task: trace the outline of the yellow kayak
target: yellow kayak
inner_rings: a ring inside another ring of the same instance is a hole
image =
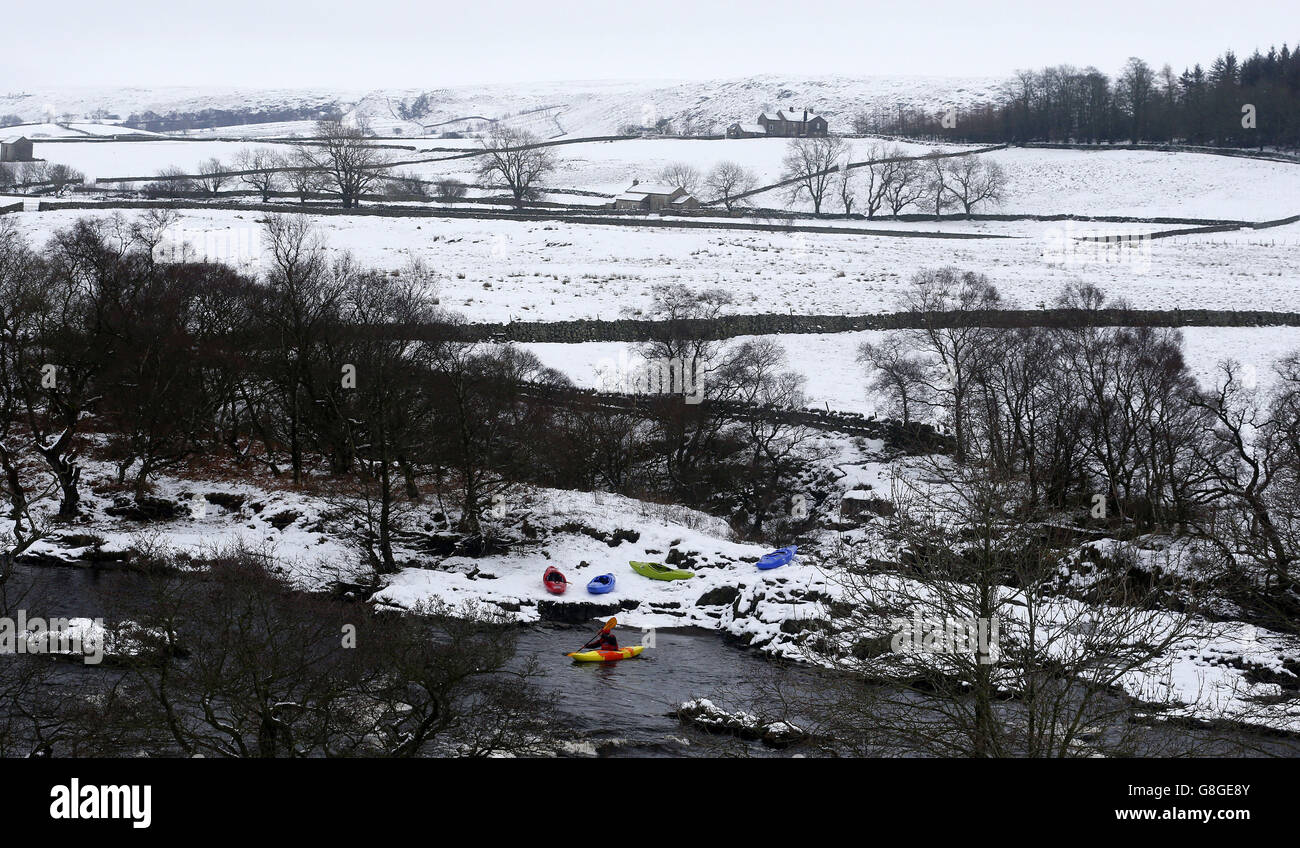
[[[643,651],[645,646],[637,645],[615,651],[609,650],[593,650],[569,653],[566,655],[570,657],[576,662],[612,662],[639,656]]]

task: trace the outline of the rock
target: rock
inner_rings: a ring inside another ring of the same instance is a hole
[[[854,519],[867,515],[873,515],[883,517],[892,517],[896,512],[896,505],[888,498],[864,497],[859,489],[846,494],[841,501],[840,512],[843,519]]]
[[[537,603],[538,614],[542,621],[572,624],[585,624],[593,619],[612,616],[621,610],[621,606],[614,604],[600,604],[582,601],[578,602],[569,602],[542,600]]]
[[[851,652],[854,657],[860,660],[872,659],[893,652],[892,636],[885,635],[879,637],[859,639],[852,647]]]
[[[724,606],[733,603],[739,595],[739,589],[734,586],[719,586],[703,594],[696,602],[696,606]]]
[[[719,708],[707,699],[696,699],[682,703],[671,715],[683,722],[710,733],[734,736],[745,740],[758,741],[775,748],[783,748],[809,738],[807,733],[800,728],[785,721],[768,721],[745,711],[729,712]]]
[[[684,553],[676,548],[672,548],[665,557],[665,563],[671,565],[686,569],[694,568],[698,552],[693,551],[688,553]]]
[[[214,492],[204,493],[204,498],[207,502],[215,504],[233,512],[238,512],[246,501],[246,496],[241,494]]]
[[[640,533],[634,530],[618,529],[609,534],[576,521],[571,521],[556,527],[556,532],[579,533],[606,544],[611,548],[617,547],[625,541],[634,542],[639,541]]]
[[[829,623],[825,619],[813,618],[787,618],[781,623],[780,628],[781,632],[788,634],[794,634],[807,631],[823,631],[829,629]]]
[[[127,497],[118,497],[113,505],[104,510],[109,515],[137,521],[145,521],[166,520],[174,518],[183,511],[178,502],[163,498],[153,497],[145,497],[138,500],[133,500]]]
[[[301,513],[293,510],[284,510],[267,518],[267,522],[277,529],[281,531],[301,517]]]

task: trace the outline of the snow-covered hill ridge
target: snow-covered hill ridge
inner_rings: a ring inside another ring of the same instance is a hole
[[[700,132],[738,121],[752,121],[762,109],[781,107],[812,108],[832,120],[832,129],[847,129],[854,113],[902,107],[937,111],[994,99],[1003,81],[986,77],[868,76],[792,76],[775,74],[733,79],[689,81],[581,81],[375,90],[371,92],[323,89],[117,88],[52,88],[0,94],[0,114],[16,114],[31,122],[65,114],[87,115],[101,108],[124,119],[133,113],[197,112],[206,109],[316,108],[336,105],[382,126],[394,122],[428,126],[471,116],[539,123],[538,131],[563,132],[569,136],[609,134],[625,124],[650,125],[661,119],[670,119],[679,130],[687,122]],[[425,108],[415,108],[422,94]]]

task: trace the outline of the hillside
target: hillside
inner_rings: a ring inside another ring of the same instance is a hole
[[[722,128],[733,121],[752,120],[763,107],[812,106],[841,128],[858,111],[896,108],[900,104],[913,109],[937,110],[961,107],[994,98],[1002,81],[985,77],[864,76],[820,78],[766,75],[739,79],[687,81],[582,81],[360,91],[276,89],[259,90],[174,87],[41,89],[0,95],[0,114],[16,114],[29,122],[67,113],[87,115],[100,108],[122,117],[147,111],[158,113],[245,109],[301,108],[337,105],[368,118],[377,131],[419,134],[424,126],[443,124],[446,129],[458,128],[454,122],[464,118],[509,119],[545,136],[609,134],[626,124],[650,124],[667,117],[679,129],[689,121],[699,129]],[[403,118],[402,106],[413,107],[423,94],[426,108],[413,121]]]

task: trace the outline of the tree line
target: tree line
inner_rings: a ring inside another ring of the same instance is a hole
[[[1168,63],[1157,70],[1140,58],[1132,57],[1115,77],[1094,68],[1065,65],[1020,71],[1006,83],[998,101],[942,114],[927,114],[904,110],[859,113],[854,120],[855,131],[979,142],[1048,142],[1065,143],[1156,142],[1266,149],[1300,147],[1300,52],[1285,45],[1239,59],[1231,50],[1214,59],[1207,68],[1198,63],[1177,73]]]
[[[999,163],[976,156],[948,157],[938,148],[923,156],[914,156],[895,143],[869,141],[859,154],[850,140],[834,135],[791,139],[783,158],[780,182],[770,189],[782,192],[790,204],[808,202],[817,216],[837,209],[847,218],[857,213],[871,219],[881,214],[899,215],[911,210],[938,216],[954,208],[969,216],[980,206],[999,203],[1005,196],[1009,178]],[[659,172],[659,179],[668,185],[685,189],[690,195],[702,190],[709,192],[707,200],[721,204],[728,212],[751,205],[760,188],[758,176],[753,170],[731,161],[722,161],[706,173],[685,162],[670,163]]]
[[[1106,308],[1105,295],[1093,286],[1080,285],[1064,290],[1057,304],[1086,316],[1076,327],[1000,329],[940,320],[859,350],[874,389],[885,394],[903,419],[936,414],[952,430],[956,461],[985,470],[992,479],[1016,481],[1016,506],[1026,514],[1072,513],[1105,527],[1188,536],[1201,541],[1220,574],[1236,574],[1282,609],[1294,611],[1298,597],[1294,571],[1300,552],[1300,350],[1278,361],[1269,392],[1256,391],[1261,375],[1229,358],[1220,363],[1214,385],[1201,387],[1183,357],[1181,332],[1174,328],[1104,327],[1085,319],[1088,312]],[[997,308],[1001,295],[985,275],[948,268],[920,272],[913,281],[909,305],[923,317]],[[1290,630],[1289,613],[1277,615],[1271,623]]]
[[[377,573],[397,570],[398,535],[412,531],[415,512],[439,514],[446,530],[473,540],[491,536],[495,509],[520,484],[603,490],[691,504],[725,515],[755,535],[791,518],[783,485],[806,466],[797,448],[807,435],[787,422],[727,414],[728,405],[800,408],[800,378],[788,369],[783,349],[773,342],[664,341],[647,343],[629,381],[669,374],[644,412],[606,409],[596,397],[574,400],[566,379],[519,346],[456,340],[462,319],[438,305],[436,273],[418,261],[391,272],[364,267],[348,254],[333,255],[303,215],[268,216],[263,225],[262,273],[246,275],[224,264],[192,261],[167,245],[179,219],[172,210],[151,210],[135,219],[81,219],[35,250],[9,221],[0,225],[0,462],[14,524],[10,561],[44,532],[40,501],[57,502],[57,519],[70,520],[82,512],[82,458],[89,453],[114,468],[116,491],[146,514],[170,508],[151,496],[158,475],[195,463],[215,462],[334,493],[340,529]],[[726,308],[731,296],[670,285],[655,290],[653,312],[668,321],[701,319]],[[698,377],[698,403],[684,400],[682,371]]]

